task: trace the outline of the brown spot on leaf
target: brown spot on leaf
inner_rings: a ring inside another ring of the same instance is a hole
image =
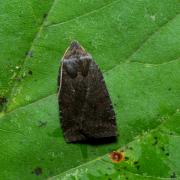
[[[120,151],[122,152],[118,151],[114,151],[110,153],[109,156],[111,160],[115,163],[118,163],[124,160],[124,152]]]

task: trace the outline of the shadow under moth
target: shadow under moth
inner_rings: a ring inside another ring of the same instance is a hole
[[[85,141],[106,138],[116,137],[116,129],[115,114],[110,97],[105,84],[103,76],[98,66],[92,58],[90,54],[85,51],[78,42],[74,41],[66,51],[62,59],[58,77],[58,98],[61,124],[66,142],[72,142]]]

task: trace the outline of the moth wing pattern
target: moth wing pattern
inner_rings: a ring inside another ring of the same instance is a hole
[[[58,95],[59,101],[59,107],[61,119],[61,126],[63,130],[66,141],[69,142],[83,141],[91,139],[97,139],[116,136],[116,131],[115,114],[112,105],[111,100],[104,81],[103,76],[99,68],[93,60],[91,56],[85,52],[80,45],[75,41],[66,52],[63,58],[61,65],[61,70],[59,74],[58,81],[59,91]]]
[[[85,101],[84,110],[84,117],[88,119],[87,121],[83,121],[84,132],[85,132],[87,137],[92,138],[102,138],[107,137],[116,136],[116,130],[115,115],[110,97],[106,87],[104,79],[102,74],[98,66],[92,59],[91,62],[87,78],[87,83],[88,88]],[[88,109],[88,111],[85,110]]]

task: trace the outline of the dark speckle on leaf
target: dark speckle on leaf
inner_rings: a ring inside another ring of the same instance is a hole
[[[42,168],[38,167],[34,169],[33,173],[38,176],[42,174]]]
[[[154,141],[152,145],[156,145],[158,142],[158,137],[155,136],[154,139]]]
[[[129,156],[128,158],[126,155],[125,160],[129,160]]]
[[[24,54],[29,57],[33,57],[33,52],[31,51],[29,51]]]
[[[139,169],[140,167],[140,165],[137,165],[136,168]]]
[[[169,156],[169,153],[164,154],[167,156]]]
[[[168,91],[171,91],[171,88],[168,88]]]
[[[30,69],[28,72],[29,75],[32,75],[32,71]]]
[[[133,150],[133,148],[132,147],[128,147],[129,150]]]
[[[138,161],[134,161],[134,165],[137,165],[138,163]]]
[[[170,177],[172,178],[176,178],[176,173],[174,171]]]
[[[48,124],[47,123],[46,121],[38,121],[38,127],[44,127]]]
[[[163,146],[159,148],[162,149],[160,150],[165,151],[165,148]]]
[[[44,13],[43,18],[46,18],[47,17],[47,13]]]
[[[7,102],[7,101],[6,97],[0,96],[0,105],[2,105]]]

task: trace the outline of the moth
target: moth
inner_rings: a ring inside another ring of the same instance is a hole
[[[106,138],[112,137],[116,137],[116,127],[115,114],[109,94],[107,90],[103,76],[98,66],[92,58],[92,56],[87,52],[84,49],[78,42],[74,41],[66,51],[61,61],[61,65],[59,70],[58,81],[58,98],[61,124],[66,142],[71,142],[84,141],[88,140]]]

